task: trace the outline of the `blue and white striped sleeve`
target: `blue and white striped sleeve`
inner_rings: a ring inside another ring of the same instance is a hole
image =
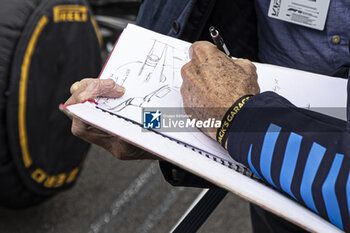
[[[350,232],[350,134],[346,129],[347,122],[310,111],[297,108],[281,96],[271,92],[266,92],[255,96],[249,100],[236,117],[231,128],[228,140],[228,151],[233,158],[249,167],[260,178],[280,190],[286,193],[292,198],[296,200],[345,231]]]

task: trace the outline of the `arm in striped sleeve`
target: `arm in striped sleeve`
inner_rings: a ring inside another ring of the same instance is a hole
[[[233,122],[228,139],[228,151],[233,158],[251,168],[254,173],[262,179],[277,188],[345,231],[350,231],[350,175],[349,171],[350,165],[350,135],[346,128],[346,122],[310,111],[297,108],[281,96],[271,92],[266,92],[252,97],[240,111]]]

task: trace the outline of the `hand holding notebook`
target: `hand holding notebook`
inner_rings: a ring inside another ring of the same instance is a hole
[[[147,159],[155,159],[157,157],[131,144],[127,143],[119,138],[106,133],[105,132],[91,126],[76,118],[72,118],[72,133],[76,136],[81,138],[86,141],[104,148],[118,159],[124,160]],[[117,85],[112,79],[97,79],[87,78],[73,84],[70,91],[72,96],[65,102],[65,105],[69,105],[79,103],[89,99],[94,99],[99,97],[110,98],[119,98],[124,94],[125,90],[122,86]]]

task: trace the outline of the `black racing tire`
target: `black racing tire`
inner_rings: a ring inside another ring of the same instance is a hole
[[[0,4],[0,156],[0,204],[5,206],[18,208],[25,207],[41,202],[56,193],[73,185],[82,167],[89,145],[73,136],[70,131],[70,120],[58,110],[58,105],[66,100],[70,96],[69,89],[71,84],[85,77],[97,77],[101,66],[101,56],[96,25],[84,0],[3,0]]]
[[[2,190],[0,193],[0,205],[11,207],[23,207],[40,202],[43,199],[29,191],[21,180],[9,151],[8,136],[6,126],[6,98],[11,69],[12,61],[17,44],[27,20],[34,10],[38,3],[33,1],[11,0],[6,0],[0,2],[0,67],[0,189]],[[8,15],[10,11],[12,15]]]

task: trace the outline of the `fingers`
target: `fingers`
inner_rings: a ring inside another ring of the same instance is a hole
[[[76,118],[73,118],[72,123],[71,131],[73,135],[82,139],[90,143],[92,143],[102,147],[106,149],[107,150],[110,148],[106,145],[108,145],[107,140],[111,138],[116,138],[102,131],[87,124]]]
[[[192,62],[190,62],[186,64],[181,68],[181,75],[183,80],[180,91],[184,99],[188,98],[188,97],[190,93],[199,91],[196,89],[198,85],[203,83],[202,81],[203,77],[201,76],[200,69],[200,65],[196,65]],[[187,93],[188,95],[185,96],[184,93]]]
[[[201,41],[193,43],[189,50],[189,55],[191,59],[191,63],[192,62],[197,65],[200,65],[208,62],[209,59],[218,59],[218,56],[226,58],[231,61],[235,64],[239,65],[245,72],[250,73],[254,73],[256,72],[256,68],[254,64],[250,61],[247,59],[241,59],[241,58],[234,60],[228,57],[223,53],[219,50],[217,48],[215,45],[209,42],[204,41]]]
[[[240,66],[243,70],[249,74],[254,75],[252,74],[256,74],[256,67],[250,60],[246,59],[238,58],[240,59],[233,60],[234,63]]]
[[[98,97],[117,98],[121,97],[124,94],[125,90],[122,86],[117,85],[112,79],[94,79],[88,78],[75,83],[72,85],[70,90],[72,95],[66,102],[65,104],[71,104],[80,102]]]
[[[148,152],[143,150],[140,148],[133,145],[122,140],[117,140],[119,141],[113,145],[118,148],[116,149],[118,150],[114,150],[115,152],[117,151],[117,153],[113,153],[113,154],[117,159],[122,160],[130,160],[149,159],[158,159],[156,156]]]
[[[123,160],[149,159],[157,159],[157,157],[139,148],[124,141],[117,137],[108,134],[98,129],[92,127],[77,119],[73,119],[72,128],[71,130],[74,135],[86,141],[97,145],[103,148],[112,154],[118,159]]]
[[[70,93],[73,94],[80,89],[85,89],[89,83],[95,80],[94,78],[87,78],[83,79],[74,83],[71,87],[70,89]]]
[[[194,64],[192,63],[194,62],[187,62],[181,69],[181,74],[183,81],[183,85],[196,79],[196,77],[199,73]]]
[[[78,94],[78,97],[80,101],[81,101],[98,97],[103,97],[116,98],[121,97],[124,93],[125,89],[121,86],[117,85],[112,79],[104,79],[106,80],[95,79],[87,85],[85,89]]]
[[[84,137],[87,131],[88,125],[81,121],[75,118],[73,118],[72,123],[71,131],[74,136],[79,137],[83,139],[85,139]]]
[[[209,42],[205,41],[199,41],[192,44],[189,50],[189,55],[191,59],[195,64],[199,64],[204,63],[208,60],[209,57],[213,56],[213,54],[218,53],[222,53],[221,51],[217,49],[215,45]]]
[[[216,46],[211,43],[204,41],[200,41],[194,43],[190,48],[189,54],[192,58],[190,62],[184,65],[181,70],[181,74],[183,79],[183,85],[187,86],[188,82],[193,83],[197,81],[202,78],[203,74],[211,67],[215,64],[222,66],[230,66],[231,70],[235,73],[240,74],[244,73],[256,80],[257,80],[256,67],[252,62],[247,59],[241,59],[241,58],[234,60],[223,53],[216,48]]]
[[[182,87],[180,90],[182,97],[183,103],[184,109],[185,107],[185,112],[189,115],[191,115],[189,111],[188,113],[188,109],[192,107],[195,107],[190,100],[191,98],[190,94],[186,89]]]

